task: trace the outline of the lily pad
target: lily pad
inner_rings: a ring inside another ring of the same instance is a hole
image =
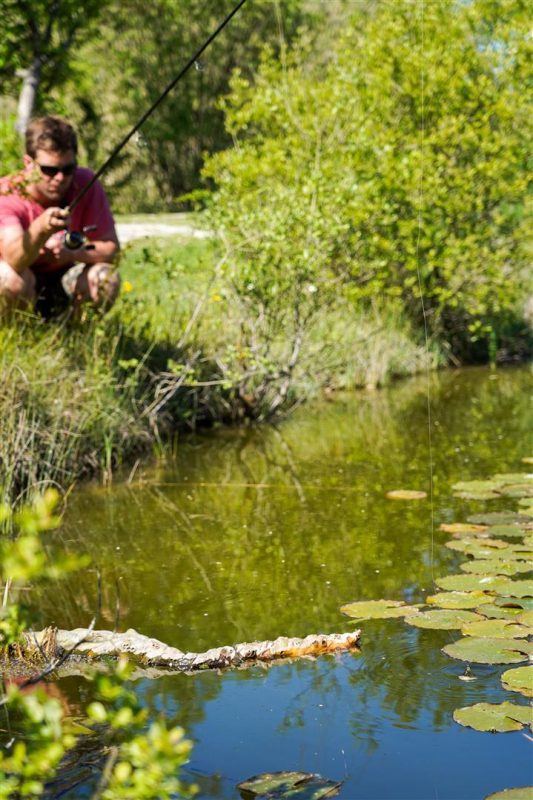
[[[497,578],[498,584],[497,592],[501,595],[507,595],[512,597],[525,598],[533,598],[533,580],[522,580],[516,581]]]
[[[525,509],[525,514],[526,512],[527,514],[530,509],[533,511],[533,498],[523,498],[518,500],[518,505],[521,507]]]
[[[505,561],[502,559],[475,559],[459,565],[461,570],[468,573],[481,574],[490,574],[510,576],[520,573],[525,573],[530,572],[533,568],[533,562],[516,560],[512,561]]]
[[[493,602],[498,606],[508,608],[521,609],[525,611],[533,610],[533,599],[529,598],[521,598],[501,596],[494,598]]]
[[[533,482],[533,474],[529,472],[525,473],[498,473],[493,476],[491,480],[495,482],[503,485],[519,483],[526,483]]]
[[[517,663],[524,661],[531,650],[529,643],[519,639],[510,639],[463,637],[457,641],[443,647],[442,651],[453,658],[474,663],[498,664]]]
[[[485,800],[530,800],[533,796],[533,787],[517,787],[496,792],[485,798]]]
[[[490,536],[498,538],[518,538],[524,536],[524,528],[517,525],[497,525],[485,529]]]
[[[427,492],[423,491],[413,490],[393,490],[386,493],[386,497],[389,499],[402,500],[410,500],[423,499],[427,497]]]
[[[487,525],[476,525],[468,523],[444,523],[439,526],[440,530],[453,534],[472,534],[481,533],[489,529]]]
[[[528,697],[533,697],[533,666],[526,666],[507,670],[501,676],[502,684],[506,690],[519,692]]]
[[[467,521],[474,524],[490,525],[520,523],[529,521],[529,516],[510,511],[505,512],[493,512],[482,514],[478,514],[467,517]]]
[[[479,731],[506,732],[519,730],[525,725],[529,725],[533,720],[531,707],[518,705],[506,701],[500,704],[478,703],[472,706],[456,709],[453,714],[454,720],[464,726],[471,727]]]
[[[488,480],[473,480],[469,481],[461,481],[452,485],[452,490],[460,492],[481,492],[497,490],[501,485],[498,481]]]
[[[359,601],[343,605],[340,609],[341,612],[350,617],[357,619],[379,619],[401,617],[418,613],[418,607],[406,604],[402,601],[382,600],[364,601]]]
[[[475,607],[475,612],[488,618],[495,619],[502,619],[514,621],[518,619],[522,611],[520,608],[512,608],[500,607],[493,603],[494,604],[484,604],[476,608]]]
[[[438,610],[431,610],[407,617],[405,620],[408,624],[421,628],[430,629],[443,629],[448,630],[461,629],[464,624],[483,621],[483,617],[470,611],[464,610],[456,610],[440,609]]]
[[[505,486],[501,489],[502,494],[508,497],[521,498],[533,498],[533,485],[525,483],[518,483]]]
[[[452,609],[473,609],[482,604],[491,602],[490,596],[481,591],[462,592],[458,591],[442,592],[426,597],[426,603],[437,606],[441,608]]]
[[[441,589],[456,591],[472,591],[476,590],[487,591],[498,591],[499,584],[506,579],[493,575],[488,574],[474,575],[470,575],[458,574],[436,579],[436,583]]]
[[[529,610],[522,611],[516,619],[519,624],[528,626],[533,628],[533,610],[529,609]]]
[[[490,539],[480,539],[466,538],[464,539],[455,539],[445,543],[447,547],[456,551],[461,552],[480,558],[492,558],[497,550],[505,550],[509,547],[509,543],[502,540]]]
[[[461,628],[462,632],[465,636],[469,636],[487,638],[526,638],[533,634],[533,630],[526,626],[506,620],[498,619],[488,619],[484,620],[479,620],[467,621]]]
[[[482,490],[470,490],[466,491],[454,492],[453,496],[461,499],[484,500],[497,499],[502,497],[502,493],[498,491]]]
[[[524,457],[520,460],[524,463],[529,464],[533,464],[533,456],[528,456],[530,457]]]
[[[331,797],[337,793],[343,783],[325,779],[316,774],[297,772],[276,772],[272,773],[264,773],[250,778],[236,785],[245,800],[253,798],[264,798],[270,800],[307,800],[318,800],[327,796]]]

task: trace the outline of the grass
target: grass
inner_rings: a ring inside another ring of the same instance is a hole
[[[17,505],[52,483],[65,489],[83,475],[98,474],[108,481],[116,464],[132,461],[136,455],[162,445],[179,428],[211,420],[261,416],[260,382],[276,384],[277,363],[255,366],[251,381],[239,345],[243,322],[232,298],[216,241],[208,240],[181,241],[167,239],[134,241],[125,250],[122,261],[123,292],[113,311],[103,317],[90,312],[81,323],[63,319],[45,322],[28,313],[13,321],[0,323],[0,413],[3,422],[0,443],[0,502]],[[318,319],[310,334],[281,411],[323,387],[340,388],[383,384],[395,376],[417,372],[428,363],[428,355],[414,340],[398,315],[376,311],[355,315],[352,309],[340,307]],[[280,352],[285,342],[280,330],[270,352]]]

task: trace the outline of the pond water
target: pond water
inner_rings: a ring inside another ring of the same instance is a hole
[[[434,578],[454,571],[460,555],[442,546],[449,537],[437,529],[441,522],[464,521],[467,515],[486,509],[516,508],[515,501],[466,501],[452,497],[452,483],[505,471],[528,471],[520,458],[532,454],[531,369],[524,367],[494,371],[478,368],[444,373],[430,378],[431,425],[428,421],[427,379],[412,379],[380,392],[349,395],[305,407],[276,427],[213,430],[182,441],[173,463],[138,469],[128,482],[82,488],[70,498],[64,524],[56,536],[65,550],[89,553],[102,578],[102,614],[98,628],[133,628],[183,649],[199,651],[221,644],[353,629],[354,623],[340,613],[339,606],[353,600],[387,598],[420,602],[435,590]],[[243,670],[138,680],[135,688],[154,716],[160,713],[184,726],[195,743],[188,771],[204,798],[237,798],[236,783],[263,771],[302,770],[344,781],[339,797],[348,800],[480,800],[492,792],[533,782],[530,738],[522,733],[488,734],[461,727],[451,719],[454,708],[477,702],[521,701],[501,688],[498,675],[507,667],[473,666],[476,682],[459,681],[465,665],[444,655],[440,649],[460,634],[415,629],[398,620],[362,622],[361,651]],[[69,628],[88,624],[96,605],[96,573],[91,569],[67,580],[44,602],[43,619]],[[90,683],[70,676],[56,685],[72,714],[80,711],[90,698]],[[391,501],[384,496],[391,489],[429,489],[433,470],[433,500]],[[85,797],[85,788],[79,786],[67,797]]]

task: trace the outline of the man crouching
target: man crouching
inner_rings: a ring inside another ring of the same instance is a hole
[[[26,151],[23,170],[15,175],[0,179],[0,314],[16,308],[33,308],[47,317],[65,310],[71,301],[76,306],[88,301],[97,307],[110,308],[118,295],[120,280],[113,263],[119,253],[119,244],[108,200],[101,185],[96,181],[70,214],[68,206],[93,177],[93,172],[77,165],[77,140],[75,131],[69,123],[57,116],[46,116],[30,122],[26,134]],[[67,228],[80,232],[86,230],[86,239],[77,250],[65,247],[65,232]]]

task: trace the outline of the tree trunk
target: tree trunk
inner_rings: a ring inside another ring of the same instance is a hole
[[[33,111],[41,77],[42,61],[40,57],[36,57],[29,69],[21,71],[21,77],[23,77],[23,83],[19,98],[17,114],[17,118],[15,126],[21,137],[25,136],[26,130]]]

